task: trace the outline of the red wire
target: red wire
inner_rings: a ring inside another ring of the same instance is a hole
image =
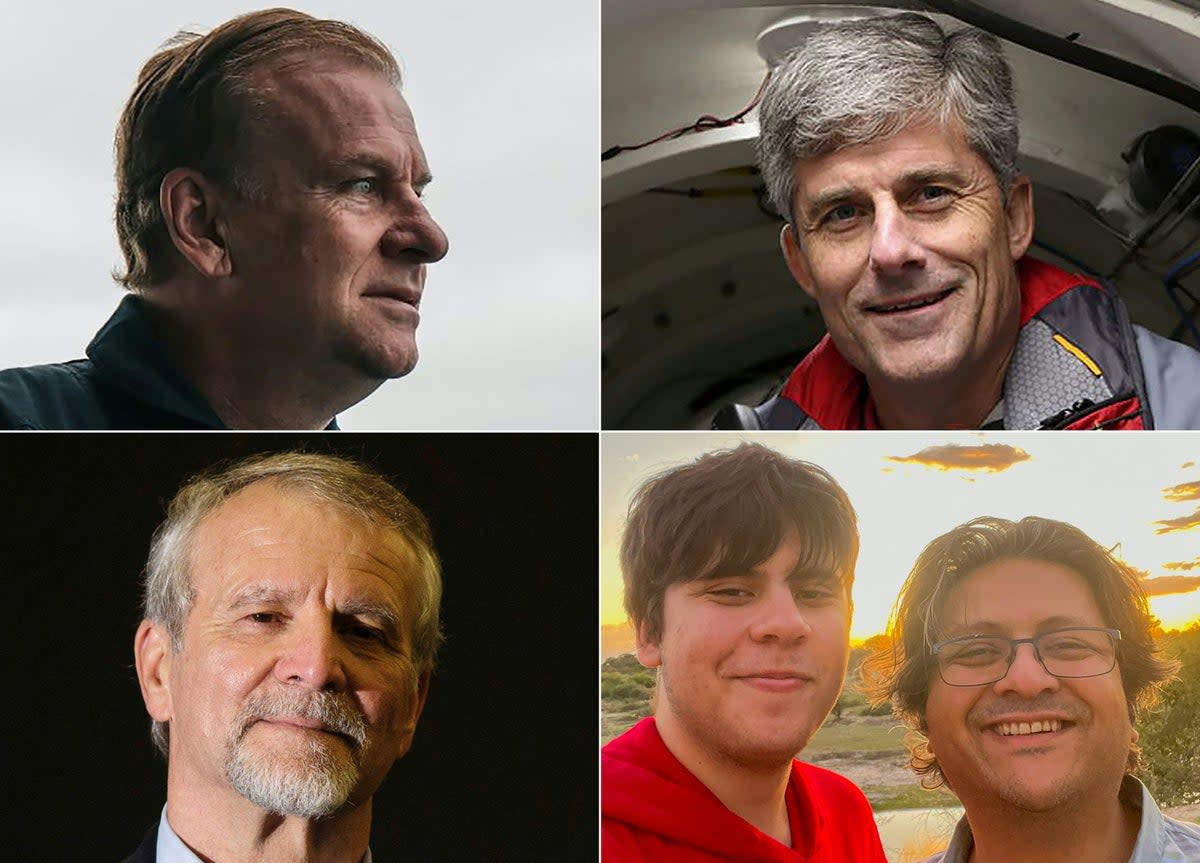
[[[771,70],[768,70],[751,102],[739,112],[725,119],[721,119],[709,114],[703,115],[692,124],[671,130],[649,140],[633,145],[620,145],[606,150],[602,156],[602,160],[616,155],[621,152],[634,151],[662,141],[674,139],[688,133],[726,127],[739,123],[759,102],[771,75]]]

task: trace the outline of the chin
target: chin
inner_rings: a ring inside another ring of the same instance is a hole
[[[417,364],[419,356],[415,341],[410,340],[403,344],[390,345],[378,344],[359,345],[358,350],[352,351],[348,359],[350,365],[354,366],[363,376],[380,383],[387,380],[402,377],[410,373]]]
[[[898,357],[894,355],[883,357],[884,361],[877,366],[882,377],[898,384],[914,385],[921,384],[930,384],[949,378],[963,367],[964,357],[958,354],[950,356],[943,350],[938,352],[928,351],[914,351],[905,356]]]

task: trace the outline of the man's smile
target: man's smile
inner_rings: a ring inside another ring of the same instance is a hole
[[[895,301],[890,300],[885,303],[879,303],[866,306],[866,311],[871,313],[890,316],[907,315],[939,304],[952,294],[958,288],[951,288],[943,291],[927,292]]]

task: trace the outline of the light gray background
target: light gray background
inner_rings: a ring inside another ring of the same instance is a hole
[[[435,178],[425,200],[451,240],[450,255],[430,268],[419,330],[420,362],[412,375],[390,382],[340,418],[346,429],[595,429],[598,424],[598,9],[594,0],[510,0],[506,2],[305,2],[293,8],[355,24],[383,40],[400,60],[408,100]],[[0,30],[0,186],[5,191],[0,213],[0,368],[75,359],[124,294],[109,275],[122,262],[113,224],[112,141],[117,119],[142,64],[178,29],[207,30],[238,14],[271,4],[222,0],[203,2],[119,0],[102,4],[51,1],[7,5]]]

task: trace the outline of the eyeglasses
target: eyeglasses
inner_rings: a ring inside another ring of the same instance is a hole
[[[941,679],[950,686],[977,686],[995,683],[1006,676],[1016,656],[1018,646],[1027,643],[1033,645],[1034,655],[1047,673],[1059,678],[1086,678],[1106,674],[1114,668],[1116,661],[1116,643],[1122,636],[1118,629],[1094,627],[1075,627],[1043,633],[1033,638],[1011,639],[1002,637],[971,635],[943,641],[932,645],[931,651],[937,662]]]

